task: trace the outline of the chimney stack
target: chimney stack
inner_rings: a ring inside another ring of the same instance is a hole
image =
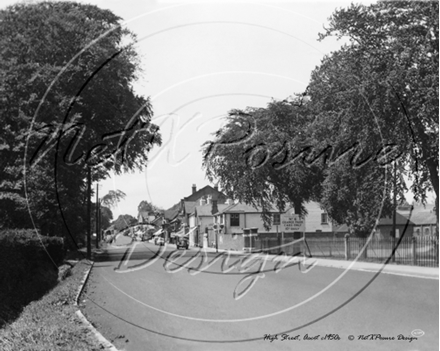
[[[196,188],[196,184],[193,184],[192,187],[192,194],[196,193],[197,189]]]
[[[219,212],[217,204],[217,199],[212,199],[212,208],[211,212],[213,215],[218,212]]]
[[[217,191],[219,191],[218,184],[217,182],[214,186],[214,189]]]

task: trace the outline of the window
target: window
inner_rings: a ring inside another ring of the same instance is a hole
[[[239,215],[240,214],[231,214],[230,224],[231,228],[233,226],[240,226]]]
[[[326,213],[322,213],[321,216],[321,224],[328,224],[328,214]]]

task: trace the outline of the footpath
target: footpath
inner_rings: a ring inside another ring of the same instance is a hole
[[[386,264],[382,263],[366,262],[354,259],[350,260],[343,260],[315,257],[307,258],[306,256],[305,261],[306,265],[315,264],[318,266],[334,268],[346,270],[348,269],[375,273],[399,275],[404,276],[439,280],[439,267],[427,267],[407,265],[403,265],[391,263]],[[114,243],[110,245],[114,247],[129,246],[132,242],[131,237],[125,236],[118,234]],[[283,256],[265,253],[259,253],[260,255],[268,260],[272,260],[278,256],[280,259],[289,260],[293,258],[290,256]],[[231,251],[222,249],[218,249],[218,253],[229,253],[231,255],[249,255],[249,253],[242,251]],[[215,248],[207,248],[203,249],[195,247],[190,247],[189,250],[200,250],[215,254],[217,252]],[[297,256],[300,261],[304,260],[304,256]],[[172,244],[168,244],[166,245],[176,246]]]
[[[317,266],[335,268],[346,270],[348,269],[353,270],[385,274],[389,274],[421,278],[439,280],[439,267],[426,267],[406,265],[401,265],[390,263],[387,264],[383,263],[364,262],[356,259],[350,260],[340,260],[315,257],[306,257],[305,262],[308,266],[315,263]],[[268,260],[272,260],[277,257],[286,257],[283,259],[292,259],[291,256],[276,255],[264,253],[255,253],[260,255]],[[229,251],[230,255],[248,255],[249,253],[242,251]],[[215,253],[217,252],[215,248],[208,248],[204,249],[200,249],[211,253]],[[220,250],[219,248],[218,253],[227,253],[228,250]],[[304,256],[297,256],[300,261],[304,260]],[[198,248],[189,248],[193,250]]]

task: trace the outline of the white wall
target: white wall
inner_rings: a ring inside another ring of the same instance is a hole
[[[316,232],[316,230],[320,230],[323,232],[333,232],[333,226],[329,218],[327,224],[321,223],[321,214],[325,212],[325,211],[321,209],[318,203],[314,202],[310,202],[305,205],[307,210],[308,214],[305,219],[305,231],[310,233],[311,232]],[[286,212],[289,214],[294,214],[294,210],[292,208]]]
[[[258,233],[271,232],[276,232],[276,226],[272,226],[268,231],[264,227],[262,218],[260,213],[239,213],[240,223],[239,227],[230,227],[230,213],[227,213],[225,217],[225,231],[221,231],[226,234],[239,233],[243,233],[243,228],[258,228]],[[310,233],[319,230],[323,232],[332,232],[333,228],[332,224],[328,218],[328,223],[321,223],[321,214],[325,212],[320,207],[318,203],[314,202],[310,202],[305,205],[308,213],[305,220],[305,231]],[[290,214],[294,214],[294,210],[290,209],[285,213]],[[220,222],[219,216],[217,216],[217,221]],[[281,231],[280,226],[277,230]]]

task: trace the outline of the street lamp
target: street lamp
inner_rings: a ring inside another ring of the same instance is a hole
[[[100,222],[101,218],[100,213],[100,208],[99,189],[99,183],[97,183],[96,186],[96,229],[96,248],[99,248],[100,232]]]

